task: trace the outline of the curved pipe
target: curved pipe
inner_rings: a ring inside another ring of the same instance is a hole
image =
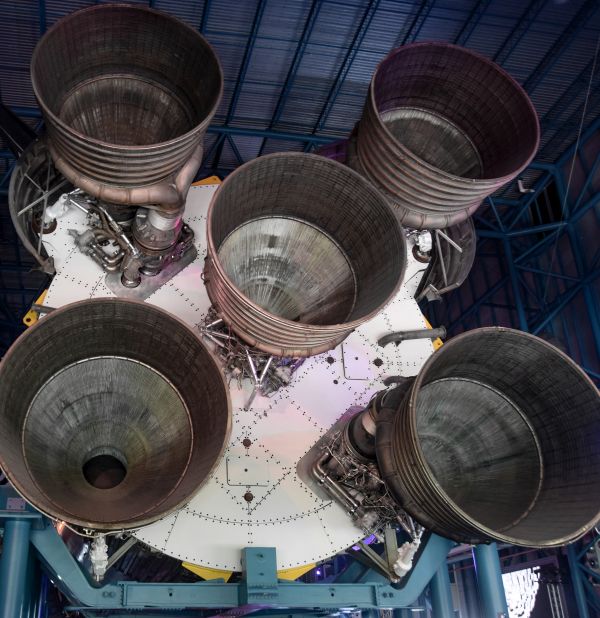
[[[430,328],[415,330],[400,331],[391,333],[380,338],[377,342],[379,346],[384,347],[390,343],[400,343],[407,340],[428,339],[434,340],[438,338],[444,339],[446,336],[446,328],[442,326],[435,328]]]
[[[66,159],[59,155],[50,141],[49,148],[52,158],[60,172],[74,185],[106,202],[127,205],[143,205],[148,208],[171,214],[180,212],[188,193],[190,185],[201,163],[203,154],[203,147],[200,143],[194,151],[191,157],[175,176],[171,176],[157,184],[130,188],[116,187],[99,182],[78,172]]]
[[[121,4],[106,4],[83,9],[61,19],[48,30],[36,46],[31,61],[32,85],[47,125],[51,153],[57,167],[66,178],[89,194],[113,204],[142,205],[169,213],[183,205],[190,184],[201,162],[203,137],[217,109],[223,90],[223,74],[215,52],[200,33],[172,16],[144,7]],[[61,75],[60,81],[54,78],[57,69]]]

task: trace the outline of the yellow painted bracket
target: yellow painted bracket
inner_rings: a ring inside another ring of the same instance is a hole
[[[192,183],[191,187],[192,186],[201,186],[208,185],[221,184],[221,179],[217,176],[212,176],[208,177],[199,181]]]
[[[38,321],[39,315],[37,311],[30,309],[25,315],[22,321],[26,327],[30,327]],[[46,297],[49,290],[45,290],[39,297],[35,302],[35,304],[42,304]]]
[[[233,573],[232,571],[223,570],[206,567],[187,562],[182,562],[182,566],[205,580],[222,579],[227,582],[231,577]],[[292,581],[297,579],[315,567],[317,563],[313,563],[305,565],[281,570],[277,572],[278,579]]]
[[[444,342],[440,339],[442,338],[436,338],[432,343],[435,351],[442,347],[443,343]],[[427,326],[427,328],[431,329],[433,328],[432,326],[426,318],[424,318]]]
[[[286,569],[281,570],[277,572],[278,579],[292,581],[297,579],[315,567],[316,567],[316,563],[313,563],[305,565]]]
[[[182,562],[182,566],[205,580],[223,579],[226,583],[231,578],[233,571],[222,570],[205,567],[187,562]]]

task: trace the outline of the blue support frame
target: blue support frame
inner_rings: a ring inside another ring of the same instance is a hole
[[[353,38],[350,44],[318,118],[312,132],[313,135],[321,131],[324,127],[326,121],[335,103],[354,60],[360,49],[362,43],[379,5],[379,0],[369,0]]]
[[[545,5],[547,0],[531,0],[521,15],[518,22],[497,52],[493,58],[495,62],[501,65],[504,64],[510,55],[528,31],[531,24],[537,17]]]
[[[269,131],[273,130],[279,121],[283,112],[298,71],[302,59],[318,17],[320,11],[322,6],[323,0],[313,0],[309,13],[307,17],[301,37],[299,41],[291,64],[281,91],[274,111],[268,127]],[[267,137],[264,137],[258,152],[258,157],[263,154],[266,143]]]
[[[567,549],[572,584],[579,617],[580,618],[590,618],[590,616],[584,584],[582,580],[583,576],[579,571],[579,563],[576,551],[574,545],[569,545]]]
[[[26,591],[28,582],[27,575],[29,552],[29,541],[31,522],[28,518],[21,518],[7,521],[4,526],[4,535],[2,557],[0,564],[0,618],[12,618],[25,616],[27,598]]]
[[[414,16],[408,29],[399,36],[395,43],[394,47],[401,45],[404,45],[410,42],[414,42],[418,36],[425,22],[435,5],[435,0],[422,0],[420,5]]]
[[[449,577],[448,568],[445,563],[436,573],[432,579],[430,585],[432,612],[434,618],[454,618],[454,610]]]
[[[480,597],[484,612],[482,618],[508,618],[508,609],[503,587],[500,562],[496,543],[492,543],[488,545],[478,545],[474,547],[473,554]]]
[[[32,546],[52,582],[73,603],[67,609],[71,611],[84,611],[88,615],[102,611],[139,611],[154,609],[169,611],[199,608],[216,609],[243,607],[263,610],[284,608],[308,615],[327,609],[350,607],[361,609],[402,608],[412,606],[440,567],[445,568],[446,556],[455,543],[433,534],[424,539],[420,557],[401,587],[391,585],[378,574],[370,571],[363,572],[359,582],[345,583],[336,582],[311,584],[278,580],[275,549],[256,547],[244,548],[242,581],[236,583],[226,583],[221,580],[192,583],[156,583],[124,582],[95,586],[69,551],[53,525],[29,506],[5,485],[0,488],[0,524],[5,528],[5,547],[0,563],[0,618],[28,617],[32,614],[15,611],[24,604],[28,554]]]
[[[474,7],[470,13],[468,18],[461,29],[459,33],[454,40],[454,44],[462,46],[466,46],[469,38],[475,29],[491,2],[491,0],[481,0],[475,4]]]
[[[228,127],[235,114],[236,108],[242,90],[252,54],[266,6],[266,0],[259,0],[257,6],[254,16],[250,34],[249,35],[244,54],[238,74],[235,86],[229,105],[225,120],[225,126]],[[222,155],[225,139],[219,139],[215,152],[212,168],[214,169],[218,168]],[[233,143],[230,136],[228,142]],[[207,9],[205,9],[206,16],[208,14]]]
[[[580,238],[580,221],[593,209],[598,214],[589,224],[600,226],[600,191],[593,192],[600,174],[600,155],[596,154],[598,147],[590,148],[590,140],[600,141],[600,120],[596,120],[584,133],[577,148],[573,146],[554,164],[535,165],[543,172],[531,193],[523,194],[520,199],[492,198],[477,216],[478,255],[483,255],[482,248],[486,242],[495,243],[502,255],[498,262],[503,264],[506,272],[502,274],[499,265],[491,278],[484,260],[475,260],[474,275],[486,285],[473,286],[470,294],[475,299],[468,308],[448,319],[439,316],[435,307],[430,308],[431,318],[437,323],[446,322],[450,335],[481,325],[480,311],[483,306],[500,307],[504,302],[498,300],[504,292],[510,300],[503,305],[505,319],[508,314],[512,326],[537,335],[558,339],[595,382],[600,385],[600,301],[597,289],[600,272],[600,251]],[[574,157],[577,157],[586,176],[574,196],[572,186],[567,196],[567,175]],[[569,316],[575,301],[586,313],[578,316],[579,326],[584,322],[589,334],[583,335],[580,328],[573,332],[573,318]],[[459,307],[472,278],[468,278],[464,287],[451,294],[448,306]],[[550,208],[549,189],[553,184],[560,203],[552,214]],[[556,217],[554,221],[544,222],[548,215]]]
[[[527,80],[523,83],[523,87],[530,93],[542,82],[559,59],[563,53],[567,50],[571,41],[578,35],[580,31],[591,17],[600,7],[596,0],[586,0],[577,13],[572,19],[559,38],[549,50]]]

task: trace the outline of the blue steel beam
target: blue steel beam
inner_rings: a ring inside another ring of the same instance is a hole
[[[454,44],[462,46],[466,45],[469,38],[480,21],[491,2],[491,0],[476,0],[473,8],[458,34],[454,40]]]
[[[581,579],[587,594],[586,598],[589,606],[596,612],[595,617],[600,613],[600,602],[598,599],[598,593],[596,589],[589,580],[589,579],[585,577]]]
[[[529,94],[542,82],[558,61],[562,55],[569,47],[572,41],[576,38],[580,31],[600,8],[600,4],[595,0],[586,0],[564,30],[532,72],[522,85]]]
[[[474,301],[472,305],[447,327],[448,331],[450,331],[469,317],[478,311],[480,306],[485,303],[495,294],[507,284],[510,280],[510,276],[504,276],[501,280],[496,283],[493,287],[489,289],[481,296]]]
[[[324,145],[339,141],[339,136],[331,136],[323,135],[319,136],[313,135],[307,135],[295,133],[270,130],[254,129],[237,127],[221,126],[213,126],[208,127],[207,133],[211,133],[222,134],[234,136],[239,136],[260,137],[287,141],[308,142],[317,145]]]
[[[493,60],[500,65],[504,64],[518,44],[529,30],[532,24],[536,19],[546,3],[546,0],[532,0],[521,15],[517,23],[494,56]]]
[[[234,116],[247,72],[252,54],[258,35],[258,33],[266,5],[266,0],[259,0],[255,13],[251,29],[240,68],[237,78],[236,83],[228,109],[225,121],[226,127],[230,123]]]
[[[600,151],[596,156],[595,160],[590,170],[587,171],[587,177],[571,210],[572,214],[576,212],[580,205],[589,188],[596,179],[597,172],[600,168]]]
[[[268,130],[272,130],[279,121],[282,114],[290,92],[293,85],[309,40],[315,25],[322,6],[322,0],[313,0],[309,13],[307,18],[291,64],[281,91],[272,117],[269,123]],[[261,156],[264,150],[267,138],[265,137],[262,142],[257,156]]]
[[[574,545],[572,544],[567,547],[567,553],[570,570],[572,584],[576,602],[579,618],[590,618],[589,608],[587,603],[586,594],[583,586],[582,577],[579,571],[578,565],[578,561],[575,550]]]
[[[317,132],[321,131],[327,119],[343,85],[347,75],[358,52],[369,27],[379,5],[379,0],[369,0],[365,10],[337,74],[323,107],[312,131],[313,136]]]
[[[244,83],[252,54],[266,6],[266,0],[259,0],[254,16],[252,25],[240,67],[226,116],[224,125],[228,126],[231,122],[234,116]],[[224,142],[222,142],[217,149],[215,157],[214,167],[218,167],[221,158]]]
[[[516,264],[516,268],[528,272],[545,276],[546,277],[550,277],[567,280],[568,281],[578,282],[582,279],[575,277],[573,277],[555,272],[551,272],[535,268],[527,267],[520,265]]]
[[[442,565],[432,579],[430,585],[431,599],[433,618],[455,618],[451,589],[447,564]]]
[[[584,287],[595,281],[600,275],[600,269],[592,272],[584,279],[569,289],[566,293],[559,297],[550,309],[550,311],[544,314],[540,322],[531,330],[532,334],[538,335],[546,326],[561,313],[562,310],[574,299],[576,295],[584,289]]]
[[[39,25],[39,32],[41,37],[46,31],[47,25],[46,0],[38,0]]]
[[[200,23],[199,28],[200,33],[204,35],[206,33],[208,20],[209,15],[212,2],[212,0],[204,0],[203,10]]]
[[[585,90],[590,79],[594,63],[591,58],[584,68],[571,83],[568,87],[555,102],[549,110],[540,118],[540,122],[543,128],[553,125],[557,122],[567,106],[572,102],[575,97]]]
[[[597,109],[600,104],[600,79],[590,91],[590,96],[586,106],[585,100],[574,110],[568,118],[561,123],[560,127],[552,136],[547,145],[542,150],[538,152],[538,157],[542,158],[547,156],[546,153],[561,145],[566,138],[573,137],[572,142],[575,142],[575,134],[574,127],[578,127],[583,116],[584,108],[589,112]],[[587,136],[597,130],[600,119],[596,119],[591,121],[590,125],[584,127],[584,132],[581,139],[581,143],[585,141]],[[556,161],[556,165],[559,166],[570,158],[577,145],[572,143],[562,156]]]
[[[207,128],[207,133],[218,134],[224,134],[234,136],[244,136],[273,139],[286,141],[309,142],[319,145],[326,145],[340,140],[340,136],[330,135],[309,135],[297,133],[272,130],[258,129],[239,127],[234,127],[223,125],[212,125]],[[40,117],[39,110],[35,110],[31,108],[19,108],[11,107],[12,111],[18,115],[24,117]],[[0,158],[13,158],[12,152],[2,150],[0,153]]]
[[[491,308],[492,317],[494,324],[498,324],[496,308],[492,302],[482,305]],[[490,288],[491,284],[489,273],[487,268],[483,268],[482,270],[486,287],[486,288]],[[475,287],[471,279],[469,279],[469,284],[471,291],[472,298],[476,298],[476,292]],[[476,257],[477,260],[477,254]]]
[[[416,11],[410,24],[407,30],[401,33],[394,45],[395,48],[400,45],[404,45],[410,42],[414,42],[418,36],[424,24],[435,4],[435,0],[422,0],[421,3]]]
[[[485,226],[489,229],[493,231],[498,231],[498,228],[496,227],[489,221],[479,214],[474,214],[472,218],[475,223],[478,223]]]
[[[517,273],[512,255],[512,250],[508,238],[503,238],[503,245],[508,266],[511,283],[513,290],[513,295],[519,321],[519,328],[522,330],[527,332],[529,330],[528,321],[522,297],[521,296],[519,284],[520,284],[519,278]]]
[[[311,584],[272,581],[275,569],[274,550],[267,548],[250,548],[245,552],[264,553],[264,560],[257,571],[258,559],[249,560],[246,556],[246,576],[244,582],[231,584],[217,581],[190,584],[121,582],[97,587],[92,586],[86,576],[53,527],[31,530],[31,541],[55,584],[70,599],[80,604],[69,607],[70,611],[110,610],[114,609],[141,610],[145,608],[162,608],[169,610],[180,608],[224,608],[253,603],[266,607],[313,608],[337,608],[347,606],[361,608],[406,607],[412,605],[445,558],[453,543],[432,534],[429,558],[418,562],[407,585],[399,590],[388,583]]]
[[[487,198],[487,200],[494,214],[499,227],[500,231],[505,232],[505,226],[503,221],[498,211],[493,198],[491,196]]]
[[[529,211],[530,206],[534,203],[545,189],[556,172],[555,168],[542,175],[534,188],[533,193],[525,195],[521,198],[521,203],[519,203],[517,207],[518,211],[511,223],[507,226],[510,231]]]
[[[597,208],[600,203],[600,192],[589,200],[572,215],[570,219],[570,223],[576,223],[591,210]]]
[[[527,293],[529,293],[533,299],[537,304],[538,308],[545,303],[542,297],[539,292],[532,289],[526,279],[522,271],[517,271],[517,280]]]
[[[475,566],[478,588],[484,611],[482,618],[508,618],[508,609],[503,586],[500,562],[496,543],[492,543],[488,545],[478,545],[473,548],[473,558]]]
[[[237,146],[234,141],[233,137],[229,134],[226,138],[228,141],[236,159],[238,163],[238,165],[243,165],[244,161],[242,156]]]
[[[600,353],[600,323],[599,312],[600,308],[596,302],[591,285],[587,283],[583,285],[583,293],[590,324],[594,338],[596,348]],[[586,273],[584,258],[581,252],[581,242],[579,241],[575,227],[573,223],[569,223],[567,230],[577,270],[580,277],[583,278]],[[600,161],[600,155],[597,160]]]
[[[26,616],[26,604],[27,572],[29,553],[29,539],[31,528],[31,521],[27,518],[5,521],[4,530],[3,549],[0,561],[0,618],[17,618]]]
[[[497,232],[490,230],[478,230],[477,233],[481,238],[490,238],[503,239],[555,231],[559,231],[567,227],[567,222],[559,222],[553,223],[543,224],[505,232]]]
[[[540,240],[535,243],[535,244],[513,257],[516,263],[520,263],[527,259],[531,259],[546,251],[546,249],[553,245],[559,232],[564,229],[564,225]]]

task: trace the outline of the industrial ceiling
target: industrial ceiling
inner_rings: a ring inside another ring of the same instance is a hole
[[[205,158],[198,177],[216,173],[224,176],[238,165],[261,154],[286,150],[305,151],[347,136],[360,116],[368,84],[376,64],[395,46],[415,41],[445,41],[463,45],[499,63],[524,86],[535,106],[541,120],[541,145],[533,165],[522,174],[524,190],[536,187],[547,197],[545,186],[552,182],[552,166],[577,146],[588,149],[571,171],[562,161],[565,178],[571,177],[570,193],[577,199],[582,189],[586,201],[595,197],[596,181],[584,183],[595,171],[596,145],[583,139],[591,134],[600,114],[600,79],[596,64],[600,26],[600,5],[596,0],[468,1],[444,0],[402,1],[377,0],[247,1],[152,0],[143,3],[177,16],[204,33],[219,55],[224,74],[224,96],[205,141]],[[0,0],[0,91],[4,102],[35,128],[43,127],[30,83],[29,63],[34,46],[46,29],[62,16],[95,2],[83,0]],[[486,252],[502,258],[497,264],[478,260],[466,287],[451,298],[450,315],[437,309],[437,319],[453,325],[451,332],[483,323],[519,324],[517,301],[509,280],[504,248],[490,251],[490,238]],[[3,326],[1,344],[4,349],[22,329],[21,317],[46,280],[31,268],[30,259],[17,242],[9,220],[2,217],[1,309]],[[512,182],[500,192],[506,204],[496,203],[497,212],[508,219],[519,200],[526,198]],[[6,195],[13,158],[0,140],[0,196]],[[563,345],[582,311],[589,311],[583,305],[550,334]],[[558,270],[564,286],[578,274],[568,265],[576,258],[570,257],[563,268],[555,258],[543,267]],[[587,218],[579,231],[587,234],[579,249],[590,252],[598,222]],[[543,300],[530,303],[538,324],[542,322],[553,294],[542,293]],[[494,212],[489,208],[475,218],[479,230],[497,227]],[[471,307],[479,297],[498,305],[493,316],[481,306]],[[565,211],[552,194],[554,217],[560,221]],[[587,364],[599,372],[597,348]],[[524,240],[540,239],[532,234],[514,239],[522,250]],[[526,297],[533,283],[517,281]],[[595,255],[580,260],[590,269]],[[597,291],[594,287],[593,305],[597,306]],[[551,254],[554,235],[547,246]],[[578,351],[572,355],[581,361]]]
[[[239,2],[184,0],[152,0],[141,3],[176,15],[206,35],[222,62],[226,90],[213,124],[215,139],[224,133],[234,138],[218,144],[205,161],[205,167],[226,171],[255,156],[275,151],[308,149],[312,144],[346,136],[360,115],[370,78],[378,62],[394,47],[414,41],[445,41],[465,46],[496,61],[524,86],[540,115],[543,136],[537,160],[552,163],[576,140],[600,28],[600,5],[595,0],[471,1],[440,0],[408,1],[356,0],[270,1],[264,0]],[[35,116],[37,108],[29,77],[29,63],[34,46],[45,30],[63,15],[95,2],[80,0],[3,0],[0,4],[0,83],[3,101],[25,117]],[[595,77],[583,129],[595,121],[600,100],[599,79]],[[8,162],[0,161],[0,174]]]

